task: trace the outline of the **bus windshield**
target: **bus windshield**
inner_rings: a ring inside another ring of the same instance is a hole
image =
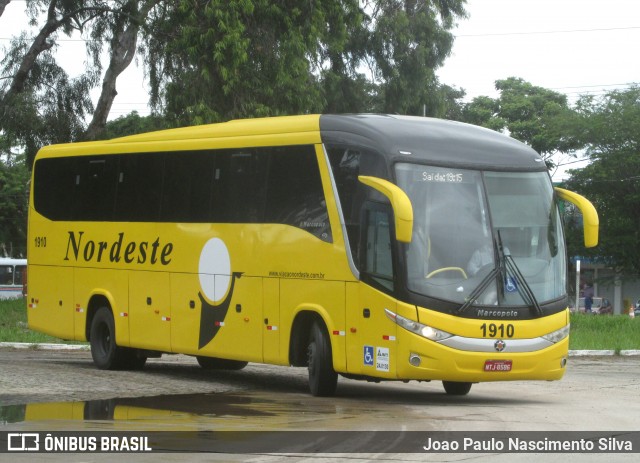
[[[492,172],[427,166],[403,163],[395,165],[398,184],[410,197],[414,211],[414,225],[412,241],[406,248],[407,286],[410,291],[434,298],[473,306],[537,306],[558,299],[566,294],[566,259],[561,226],[550,180],[546,172]]]

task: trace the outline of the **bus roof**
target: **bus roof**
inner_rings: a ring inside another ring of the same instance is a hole
[[[529,171],[546,171],[546,164],[538,153],[528,146],[512,138],[492,130],[468,124],[440,119],[408,116],[384,115],[326,115],[320,117],[320,128],[323,142],[328,143],[347,144],[360,143],[362,146],[384,152],[389,164],[399,162],[422,163],[439,166],[496,170]]]
[[[70,143],[46,146],[38,153],[38,157],[59,157],[72,155],[113,154],[117,153],[192,150],[204,149],[311,144],[320,143],[319,115],[304,115],[302,116],[289,116],[235,120],[226,122],[157,131],[99,141]]]
[[[515,139],[491,130],[463,123],[422,117],[372,114],[352,114],[348,115],[306,115],[237,120],[226,122],[158,131],[100,141],[63,144],[44,147],[38,155],[49,157],[136,152],[147,152],[173,150],[185,150],[326,143],[354,145],[370,148],[383,153],[390,167],[395,162],[422,163],[441,166],[498,170],[546,171],[546,164],[533,149]]]

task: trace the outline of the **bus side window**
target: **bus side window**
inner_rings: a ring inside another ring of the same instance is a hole
[[[332,242],[332,236],[319,168],[315,152],[312,146],[275,147],[270,154],[266,191],[265,223],[277,223],[289,225],[305,230],[325,242]]]
[[[12,285],[13,283],[13,270],[12,266],[0,266],[0,284],[7,285]]]
[[[76,168],[74,203],[74,212],[73,219],[83,221],[107,221],[112,220],[113,216],[117,183],[117,169],[118,159],[113,156],[98,157],[94,156],[78,158]]]
[[[364,223],[366,227],[363,239],[364,247],[361,254],[362,260],[362,268],[367,276],[373,283],[381,286],[390,291],[394,291],[394,278],[392,252],[391,237],[391,227],[392,219],[387,207],[381,206],[368,206],[365,210],[365,219]]]
[[[14,284],[17,285],[23,285],[25,281],[26,270],[26,266],[22,265],[16,265],[15,267],[14,274]]]
[[[216,153],[214,177],[214,188],[212,221],[223,223],[262,223],[264,214],[265,190],[266,181],[265,176],[268,157],[254,149],[239,149],[237,150],[227,150]]]
[[[152,222],[158,220],[161,202],[161,194],[163,182],[164,156],[159,153],[124,155],[120,160],[120,167],[117,182],[117,196],[115,200],[115,221]]]
[[[364,196],[362,192],[362,184],[357,180],[360,173],[361,151],[356,148],[349,148],[328,146],[327,151],[337,190],[353,259],[356,263],[360,240],[360,209]]]
[[[214,153],[210,151],[196,151],[192,152],[177,152],[167,153],[165,163],[165,179],[163,185],[163,194],[161,212],[161,220],[165,222],[198,222],[205,223],[210,221],[211,211],[211,204],[213,197]]]
[[[51,220],[73,220],[76,184],[78,176],[76,169],[76,158],[68,157],[39,159],[34,165],[34,208],[41,214]]]

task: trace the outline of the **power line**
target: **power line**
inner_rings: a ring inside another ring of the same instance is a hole
[[[574,33],[605,32],[627,30],[640,30],[640,26],[629,26],[627,27],[597,28],[585,29],[559,30],[544,31],[512,32],[498,32],[474,34],[453,34],[455,38],[476,37],[507,36],[526,35],[564,34]],[[97,42],[97,40],[78,38],[57,38],[56,42]],[[12,37],[0,37],[0,39],[5,41],[12,40]],[[104,42],[108,44],[109,40],[102,40]],[[33,40],[33,38],[29,38],[26,40]]]
[[[455,38],[472,37],[508,36],[521,35],[533,35],[556,34],[578,33],[595,32],[605,32],[623,30],[635,30],[640,29],[640,26],[630,26],[628,27],[602,28],[584,29],[563,30],[541,31],[517,32],[499,32],[493,33],[471,34],[454,34]]]
[[[631,86],[640,84],[637,82],[627,82],[627,83],[605,84],[586,85],[578,86],[553,87],[549,89],[551,89],[552,90],[570,89],[583,88],[606,87]]]

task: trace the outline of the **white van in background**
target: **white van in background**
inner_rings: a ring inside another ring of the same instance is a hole
[[[26,281],[27,259],[0,258],[0,299],[7,299],[24,297],[24,293]]]

